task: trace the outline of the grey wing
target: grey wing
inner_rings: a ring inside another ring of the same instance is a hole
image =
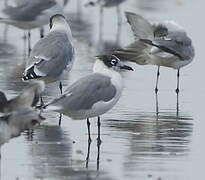
[[[60,106],[64,109],[73,110],[75,111],[80,110],[84,110],[89,109],[96,103],[100,101],[108,102],[109,101],[116,95],[116,90],[115,86],[112,85],[110,78],[97,73],[93,74],[85,77],[79,80],[66,90],[67,93],[60,98],[56,100],[52,103],[54,106]]]
[[[136,37],[137,41],[140,38],[153,39],[154,35],[153,34],[153,28],[151,24],[145,19],[141,16],[134,13],[129,12],[125,12],[126,17],[128,22],[130,25],[135,37]]]
[[[178,57],[180,58],[178,59],[185,60],[192,59],[194,56],[194,49],[192,45],[191,39],[187,36],[185,32],[175,32],[168,35],[164,38],[162,38],[156,39],[152,41],[147,39],[141,39],[141,41],[147,44],[154,46],[167,53],[169,53]]]
[[[74,49],[66,34],[58,32],[52,32],[47,36],[36,44],[32,51],[31,56],[32,59],[38,60],[39,61],[34,64],[34,71],[42,75],[46,76],[57,76],[61,74],[63,70],[65,70],[67,67],[72,65],[73,61],[74,53]]]

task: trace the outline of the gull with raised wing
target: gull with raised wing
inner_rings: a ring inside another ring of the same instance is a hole
[[[179,83],[180,69],[185,66],[192,62],[195,54],[193,45],[192,41],[183,28],[173,21],[164,21],[157,24],[153,24],[149,23],[146,19],[139,15],[130,12],[126,12],[126,17],[130,25],[135,37],[136,41],[130,45],[122,49],[117,50],[114,54],[116,54],[119,58],[134,62],[140,65],[154,65],[158,66],[157,73],[157,77],[155,91],[157,95],[158,90],[159,72],[160,66],[172,68],[177,70],[177,89],[176,87],[177,98],[178,100],[179,87]]]

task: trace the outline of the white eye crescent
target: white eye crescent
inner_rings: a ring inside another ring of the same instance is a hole
[[[117,64],[117,60],[116,59],[112,59],[111,61],[111,65],[116,65]]]

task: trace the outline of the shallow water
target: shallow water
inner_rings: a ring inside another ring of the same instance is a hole
[[[193,40],[196,50],[195,60],[181,71],[180,111],[177,117],[176,112],[176,96],[175,92],[176,82],[176,70],[161,68],[161,72],[158,98],[159,104],[159,115],[157,119],[156,113],[154,88],[156,75],[156,67],[150,66],[139,66],[132,64],[135,71],[123,74],[124,80],[124,91],[119,103],[109,112],[102,116],[102,144],[98,148],[96,140],[97,135],[96,118],[91,121],[92,142],[90,148],[89,161],[86,165],[86,160],[88,149],[86,121],[75,121],[63,115],[61,127],[58,126],[59,114],[55,113],[45,114],[46,120],[36,129],[32,133],[24,132],[20,137],[13,139],[1,148],[1,180],[8,180],[18,179],[23,180],[33,179],[46,180],[70,179],[75,180],[90,180],[94,179],[105,180],[144,180],[148,179],[159,180],[181,180],[204,179],[204,153],[205,148],[204,141],[205,133],[204,128],[204,111],[205,87],[203,83],[204,65],[203,56],[203,32],[204,26],[203,22],[204,12],[204,1],[178,0],[169,1],[159,0],[128,0],[122,6],[122,11],[132,11],[143,15],[151,21],[159,21],[165,19],[174,19],[185,28]],[[65,74],[63,85],[67,86],[81,77],[91,73],[94,57],[99,53],[106,52],[110,49],[126,45],[133,40],[132,32],[124,17],[121,31],[118,31],[116,21],[115,8],[105,9],[103,35],[99,37],[99,8],[79,9],[76,5],[76,1],[72,1],[67,6],[65,11],[70,21],[76,49],[76,59],[73,70],[69,74]],[[11,26],[7,27],[1,23],[0,34],[0,89],[4,91],[11,97],[17,95],[25,85],[20,78],[25,62],[23,36],[24,32]],[[44,96],[46,101],[60,95],[56,82],[48,87]],[[32,45],[39,39],[39,31],[35,29],[32,33]],[[3,31],[8,28],[7,37]]]

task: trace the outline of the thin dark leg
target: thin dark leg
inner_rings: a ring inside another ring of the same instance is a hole
[[[97,171],[99,171],[100,159],[100,148],[101,144],[99,143],[97,143],[98,152],[97,153]]]
[[[89,118],[87,118],[87,122],[88,134],[88,142],[89,144],[92,140],[91,141],[90,129],[90,125]]]
[[[30,57],[31,49],[31,33],[29,29],[28,31],[28,54]]]
[[[88,168],[89,162],[90,153],[90,149],[91,141],[88,141],[88,147],[86,161],[86,168]]]
[[[44,28],[42,26],[40,29],[40,38],[43,38],[44,36]]]
[[[60,80],[59,87],[61,95],[63,94],[62,86],[62,82]]]
[[[155,96],[156,100],[156,115],[158,121],[159,111],[159,107],[158,98],[158,94],[157,93],[155,94],[156,98]]]
[[[40,107],[43,107],[44,106],[44,102],[42,96],[40,98]]]
[[[119,4],[116,8],[118,9],[116,9],[117,11],[117,15],[118,23],[118,27],[122,25],[122,21],[121,12]]]
[[[26,32],[24,29],[23,42],[23,50],[24,64],[26,69],[27,65],[27,60],[26,62],[27,58],[27,56],[26,58],[27,54],[27,49],[26,44],[27,46],[26,42],[27,36],[26,37]]]
[[[160,71],[160,66],[158,66],[157,73],[156,85],[155,90],[156,95],[158,92],[158,83],[160,74],[159,69]]]
[[[60,114],[59,119],[59,126],[61,126],[62,116],[61,112]]]
[[[176,90],[177,98],[177,115],[178,117],[179,109],[179,79],[180,75],[180,71],[178,68],[177,73],[177,86]]]
[[[103,21],[103,7],[100,7],[100,17],[99,30],[99,42],[102,42],[103,38],[103,26],[104,28]]]
[[[100,144],[101,144],[100,131],[101,122],[100,121],[100,116],[98,116],[97,126],[98,128],[98,132],[97,143]]]

